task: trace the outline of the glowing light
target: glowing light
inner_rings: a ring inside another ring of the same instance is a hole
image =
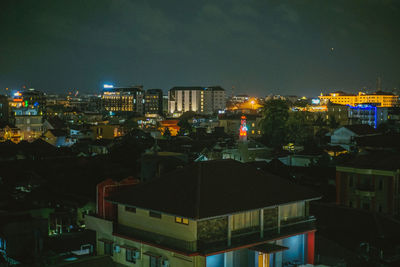
[[[114,88],[114,86],[110,84],[105,84],[104,83],[103,88]]]
[[[313,102],[311,103],[317,105],[320,104],[320,99],[312,99],[311,101]]]

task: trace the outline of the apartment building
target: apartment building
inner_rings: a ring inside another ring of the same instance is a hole
[[[110,115],[122,115],[131,113],[134,114],[144,114],[144,102],[145,104],[143,86],[121,87],[115,87],[112,85],[104,85],[101,98],[103,110],[107,112]]]
[[[363,209],[374,212],[384,213],[392,215],[396,215],[400,214],[400,196],[399,181],[400,167],[398,163],[400,159],[398,155],[375,152],[372,154],[359,156],[351,161],[336,167],[336,199],[338,204],[344,205],[350,207]]]
[[[198,113],[211,114],[225,109],[226,106],[225,91],[224,89],[218,86],[212,87],[175,87],[169,90],[168,95],[168,110],[170,114],[180,114],[184,112],[191,111]]]
[[[161,176],[160,178],[115,192],[106,199],[108,211],[103,211],[96,216],[86,216],[86,227],[97,232],[97,255],[109,254],[115,262],[128,266],[152,266],[206,267],[287,266],[291,264],[314,263],[314,244],[315,218],[309,215],[309,202],[321,197],[306,188],[295,185],[282,178],[269,174],[249,165],[232,160],[220,160],[216,161],[198,162]]]

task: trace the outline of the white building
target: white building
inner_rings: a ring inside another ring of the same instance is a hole
[[[168,112],[171,114],[179,114],[184,112],[191,111],[198,113],[211,114],[220,110],[224,110],[226,106],[225,94],[225,90],[218,86],[213,87],[175,87],[169,90],[168,95]]]

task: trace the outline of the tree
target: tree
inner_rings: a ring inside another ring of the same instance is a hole
[[[329,126],[332,130],[338,128],[340,124],[336,119],[335,116],[330,116],[329,119],[328,124]]]
[[[288,142],[290,142],[301,145],[305,145],[308,141],[312,139],[313,135],[312,134],[312,129],[310,124],[307,120],[307,113],[305,112],[291,112],[286,123],[287,139]]]
[[[190,112],[185,112],[180,116],[179,121],[177,125],[180,127],[178,134],[179,135],[191,134],[192,132],[192,127],[190,123],[189,124],[189,119],[192,119],[196,113],[188,111]]]
[[[284,144],[286,140],[287,129],[286,125],[289,115],[289,106],[285,101],[272,99],[266,102],[263,109],[263,118],[261,122],[263,133],[263,140],[266,144],[276,148],[280,148]]]

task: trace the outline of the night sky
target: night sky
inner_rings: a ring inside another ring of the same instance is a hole
[[[400,0],[335,0],[253,1],[249,0],[187,1],[165,0],[157,1],[101,0],[0,0],[0,93],[6,87],[17,89],[24,85],[52,93],[62,93],[73,87],[84,92],[96,92],[104,82],[111,82],[117,85],[143,84],[145,88],[161,88],[167,90],[174,86],[185,85],[221,85],[231,93],[231,88],[235,86],[235,93],[247,93],[262,96],[269,94],[293,94],[310,96],[336,89],[340,89],[354,92],[363,87],[375,89],[377,76],[382,76],[382,85],[386,90],[400,87]]]

